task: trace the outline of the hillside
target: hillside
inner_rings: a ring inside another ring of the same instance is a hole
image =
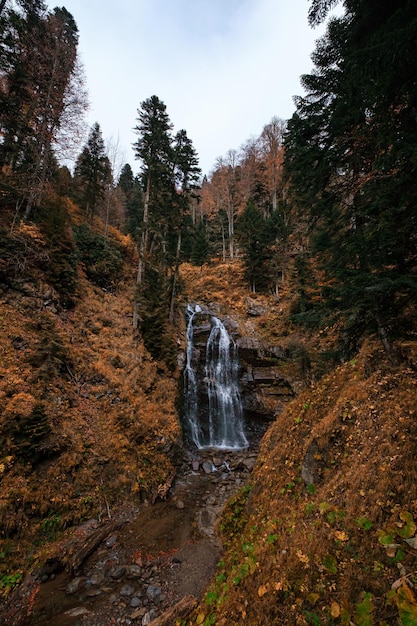
[[[266,341],[274,341],[287,347],[295,342],[311,356],[312,372],[307,385],[298,359],[290,359],[282,365],[286,374],[299,377],[300,394],[270,427],[262,442],[250,489],[245,488],[229,504],[219,527],[227,550],[218,567],[218,574],[190,624],[322,624],[417,624],[417,605],[412,591],[415,584],[417,503],[415,497],[416,465],[415,454],[416,393],[416,344],[409,342],[401,345],[402,365],[394,368],[387,359],[380,342],[370,339],[364,342],[357,356],[321,377],[323,366],[320,356],[328,351],[335,336],[332,329],[316,334],[302,334],[288,319],[293,295],[285,290],[279,303],[265,296],[255,297],[264,306],[265,314],[256,319],[256,333]],[[199,276],[191,267],[183,270],[195,299],[219,300],[236,319],[244,318],[249,296],[237,284],[236,266],[221,266]]]
[[[172,452],[180,436],[180,428],[176,411],[177,379],[151,358],[132,327],[135,261],[130,240],[113,230],[108,239],[117,245],[123,256],[123,265],[116,280],[104,288],[87,279],[88,265],[77,265],[77,289],[71,306],[62,306],[63,296],[52,286],[50,277],[54,259],[39,226],[22,226],[3,238],[11,264],[3,263],[3,288],[1,296],[0,343],[2,366],[0,381],[1,438],[0,571],[2,590],[7,592],[26,570],[44,561],[57,548],[50,548],[51,541],[62,540],[81,520],[111,518],[118,508],[136,506],[144,498],[153,498],[159,485],[163,484],[173,473]],[[39,261],[43,253],[50,255],[46,271]],[[15,261],[18,254],[27,262],[19,267]],[[77,212],[73,206],[73,228],[77,220]]]
[[[228,504],[219,527],[225,550],[216,575],[189,624],[385,624],[413,624],[416,608],[414,598],[416,521],[414,438],[416,384],[414,344],[402,345],[402,366],[394,367],[388,362],[379,342],[370,339],[364,342],[357,357],[335,368],[326,357],[336,337],[332,327],[318,333],[301,331],[288,319],[294,297],[288,283],[279,298],[249,293],[239,263],[196,266],[182,265],[179,313],[187,302],[215,303],[238,324],[239,329],[267,344],[279,345],[287,356],[281,363],[282,372],[295,383],[299,395],[271,425],[262,442],[250,485],[243,488]],[[110,236],[124,248],[124,270],[111,288],[100,287],[87,279],[86,268],[78,267],[79,288],[71,308],[62,307],[59,295],[36,264],[23,277],[13,276],[2,295],[1,345],[4,371],[1,381],[2,434],[6,452],[2,460],[2,585],[6,594],[28,569],[39,567],[71,534],[76,525],[89,518],[111,519],[122,506],[127,511],[145,498],[152,499],[173,474],[180,427],[176,407],[179,370],[174,375],[152,359],[131,327],[135,259],[128,240],[113,232]],[[13,236],[37,257],[42,249],[43,235],[39,228],[22,226]],[[184,325],[178,315],[178,348],[183,349]],[[248,308],[259,307],[256,317],[248,315]]]

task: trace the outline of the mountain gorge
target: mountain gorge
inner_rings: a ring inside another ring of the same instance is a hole
[[[314,70],[301,78],[305,94],[295,98],[295,112],[287,122],[274,116],[258,136],[220,158],[208,176],[202,176],[196,151],[184,128],[175,132],[164,102],[154,94],[139,104],[134,132],[138,174],[127,163],[116,171],[97,121],[70,169],[64,165],[66,150],[77,151],[86,99],[78,62],[78,28],[66,8],[49,11],[42,0],[0,2],[0,548],[0,621],[14,626],[148,624],[156,626],[377,625],[411,626],[417,623],[416,375],[417,89],[415,71],[417,16],[413,2],[342,1],[344,12],[331,19],[312,56]],[[323,22],[335,1],[311,0],[309,16],[311,27]]]

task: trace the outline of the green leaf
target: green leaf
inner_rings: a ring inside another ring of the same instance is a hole
[[[416,600],[412,592],[406,585],[402,585],[398,590],[396,599],[402,626],[415,626],[417,623],[417,605]]]
[[[362,602],[357,605],[356,616],[357,622],[357,626],[372,626],[373,622],[372,615],[374,608],[372,598],[373,598],[372,594],[368,592],[363,594],[363,598]]]
[[[337,574],[337,562],[335,558],[331,555],[325,555],[322,562],[324,567],[330,572],[335,574],[336,572]]]
[[[400,517],[404,524],[398,531],[398,533],[402,538],[407,539],[411,538],[415,534],[416,530],[416,524],[414,523],[413,516],[407,511],[400,511]]]

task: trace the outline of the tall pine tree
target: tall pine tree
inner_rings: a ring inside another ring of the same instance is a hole
[[[326,34],[319,42],[313,56],[315,70],[302,78],[306,96],[297,98],[297,110],[290,122],[286,143],[286,171],[291,180],[292,202],[309,210],[314,234],[311,244],[328,276],[329,306],[339,311],[351,336],[358,338],[365,332],[377,332],[390,358],[395,359],[392,343],[397,331],[403,332],[410,304],[415,303],[417,288],[416,266],[417,174],[417,86],[413,62],[417,49],[417,15],[413,1],[344,0],[345,14],[330,21]],[[314,0],[310,14],[311,23],[320,21],[334,2]]]

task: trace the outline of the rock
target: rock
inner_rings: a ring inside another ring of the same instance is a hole
[[[142,607],[138,609],[131,614],[130,617],[133,620],[142,619],[146,613],[146,609]]]
[[[246,314],[250,317],[259,317],[265,314],[266,312],[266,308],[260,305],[251,304],[251,306],[247,309]]]
[[[121,589],[119,594],[125,597],[129,597],[133,595],[135,590],[132,586],[128,585],[124,585]]]
[[[116,580],[120,580],[126,573],[126,569],[124,566],[120,566],[113,569],[109,572],[109,576],[113,579]]]
[[[95,585],[100,585],[103,581],[105,577],[103,573],[100,571],[98,571],[93,573],[87,578],[86,583],[88,585],[97,586]]]
[[[66,587],[66,594],[71,595],[79,591],[82,586],[83,586],[85,582],[85,578],[81,577],[77,577],[70,581]]]
[[[319,478],[319,474],[318,451],[319,450],[317,442],[313,440],[308,447],[302,463],[301,474],[303,480],[306,485],[314,484],[318,482]]]
[[[102,594],[104,592],[100,589],[90,589],[87,593],[86,595],[89,597],[95,597]]]
[[[161,595],[162,591],[161,587],[158,585],[149,585],[146,592],[149,598],[153,601],[158,600]]]
[[[247,470],[247,471],[251,472],[253,469],[256,463],[256,457],[248,457],[243,460],[243,464]]]
[[[206,474],[208,474],[212,473],[213,470],[213,466],[211,462],[207,461],[205,461],[202,466],[203,470]]]
[[[135,596],[131,599],[130,603],[130,607],[132,608],[136,608],[141,607],[142,603],[140,598],[136,596]]]
[[[200,466],[200,464],[198,460],[194,460],[192,463],[192,467],[193,471],[198,471]]]
[[[112,536],[108,538],[105,542],[105,546],[110,549],[111,548],[114,546],[117,541],[117,535],[112,535]]]
[[[139,565],[135,564],[131,564],[127,569],[126,573],[126,577],[129,579],[137,579],[141,577],[142,573],[142,569]]]
[[[183,501],[181,500],[177,500],[175,504],[176,504],[176,508],[180,510],[184,509],[185,506]]]
[[[84,607],[76,607],[65,612],[64,615],[66,615],[72,617],[78,617],[89,614],[90,612],[89,610]]]
[[[157,612],[153,609],[150,610],[150,611],[145,614],[142,620],[142,626],[148,626],[152,621],[156,616],[157,618]]]

